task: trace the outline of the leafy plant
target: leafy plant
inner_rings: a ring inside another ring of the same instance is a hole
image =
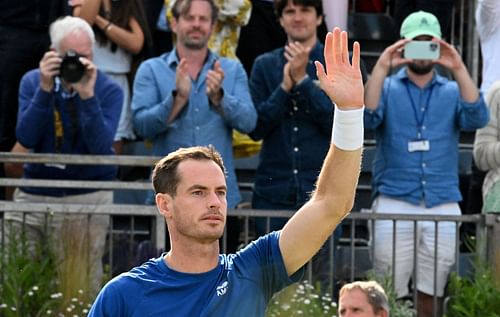
[[[335,317],[337,312],[337,304],[334,302],[329,294],[321,294],[320,287],[315,287],[306,281],[294,284],[293,284],[275,295],[270,302],[266,312],[266,317],[273,317],[282,316],[291,317],[300,316],[323,317]]]
[[[64,294],[61,291],[61,274],[58,270],[58,264],[53,249],[54,243],[48,235],[42,234],[42,239],[28,237],[22,225],[5,221],[5,243],[2,245],[0,267],[0,316],[7,317],[69,316],[86,316],[90,307],[89,293],[81,289]]]
[[[451,317],[474,317],[478,316],[493,317],[500,317],[500,285],[497,285],[493,276],[492,269],[483,261],[476,259],[474,267],[474,273],[472,277],[461,277],[454,273],[450,276],[449,288],[450,296],[447,308],[446,316]]]

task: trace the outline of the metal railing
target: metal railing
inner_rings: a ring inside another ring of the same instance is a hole
[[[416,226],[419,221],[433,221],[436,227],[442,222],[454,222],[456,230],[456,255],[454,271],[462,272],[464,263],[461,259],[464,253],[460,252],[461,240],[459,227],[464,224],[471,224],[478,240],[486,241],[483,248],[476,246],[474,253],[480,258],[487,259],[488,255],[497,250],[500,239],[500,216],[490,215],[434,216],[383,214],[352,212],[344,221],[342,226],[347,233],[337,240],[332,237],[325,245],[328,262],[327,275],[322,275],[320,282],[333,292],[340,282],[365,278],[372,265],[370,256],[374,252],[369,238],[359,232],[368,229],[378,220],[388,220],[393,222],[394,229],[398,221],[410,221]],[[0,212],[45,213],[79,213],[89,214],[102,213],[113,216],[121,215],[130,216],[148,216],[154,219],[153,231],[151,236],[157,249],[165,249],[166,235],[164,220],[155,207],[141,204],[111,204],[97,210],[92,205],[27,203],[0,200]],[[101,156],[79,155],[31,154],[0,153],[0,162],[16,162],[107,165],[132,166],[151,166],[159,157],[131,156]],[[130,182],[120,181],[82,181],[38,180],[0,178],[0,186],[80,187],[80,188],[145,190],[152,189],[149,181]],[[243,225],[239,242],[244,246],[256,237],[253,228],[253,223],[256,218],[265,218],[268,232],[272,218],[288,218],[294,213],[286,210],[278,211],[274,210],[230,209],[227,215],[238,217]],[[309,281],[317,281],[314,265],[315,257],[306,268],[305,275]],[[112,224],[109,230],[110,252],[109,262],[112,267],[113,233]],[[225,233],[222,240],[223,251],[227,246],[227,236]],[[414,262],[415,266],[418,260],[415,252]],[[414,271],[413,280],[419,279]],[[416,292],[412,297],[416,301]],[[2,220],[0,227],[5,224]],[[395,235],[393,241],[397,241]],[[434,268],[434,274],[438,273]]]

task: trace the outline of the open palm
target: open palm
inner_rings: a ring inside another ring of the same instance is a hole
[[[315,63],[321,87],[330,98],[342,110],[361,108],[364,104],[364,90],[360,68],[360,48],[359,43],[355,42],[353,46],[352,66],[349,60],[348,43],[347,32],[343,31],[336,27],[333,32],[329,32],[326,37],[324,55],[326,67],[326,71],[322,64],[316,61]]]

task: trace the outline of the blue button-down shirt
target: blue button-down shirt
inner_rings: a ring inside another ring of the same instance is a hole
[[[311,52],[307,69],[308,77],[288,93],[282,89],[280,85],[283,79],[283,68],[287,61],[284,57],[284,49],[280,48],[260,56],[255,61],[250,81],[250,87],[253,100],[258,112],[258,122],[256,128],[250,135],[257,140],[263,139],[260,160],[255,179],[255,193],[271,202],[293,206],[304,203],[309,197],[317,178],[330,143],[333,115],[333,105],[329,98],[319,89],[315,68],[312,61],[317,60],[323,62],[323,46],[318,42]]]
[[[209,53],[197,79],[193,80],[188,103],[174,121],[167,123],[168,117],[172,109],[174,99],[172,92],[175,88],[175,80],[176,68],[180,61],[174,50],[158,57],[150,59],[142,63],[138,70],[134,83],[132,105],[134,127],[138,134],[153,141],[152,155],[163,156],[181,147],[213,145],[222,156],[227,172],[228,196],[228,207],[233,208],[238,204],[241,199],[238,189],[234,168],[232,149],[232,128],[247,134],[254,129],[258,117],[249,93],[247,76],[241,64],[237,61],[219,57],[213,53]],[[206,92],[206,78],[208,70],[212,68],[216,60],[220,60],[221,67],[224,71],[223,96],[220,109],[210,104]]]
[[[410,81],[405,68],[385,80],[383,91],[378,107],[375,111],[365,110],[365,128],[376,129],[375,133],[377,144],[373,166],[373,182],[374,194],[382,194],[414,204],[419,204],[422,200],[428,208],[448,202],[456,202],[462,199],[459,189],[458,178],[458,146],[460,130],[471,131],[485,126],[489,119],[489,113],[482,96],[474,103],[467,103],[461,97],[457,83],[436,74],[430,83],[421,89]],[[429,151],[409,151],[409,141],[425,140],[429,141]]]

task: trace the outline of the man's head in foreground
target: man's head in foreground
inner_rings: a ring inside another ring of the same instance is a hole
[[[388,300],[384,290],[376,281],[358,281],[347,284],[342,287],[339,293],[339,306],[338,311],[339,317],[389,317],[389,309]]]

